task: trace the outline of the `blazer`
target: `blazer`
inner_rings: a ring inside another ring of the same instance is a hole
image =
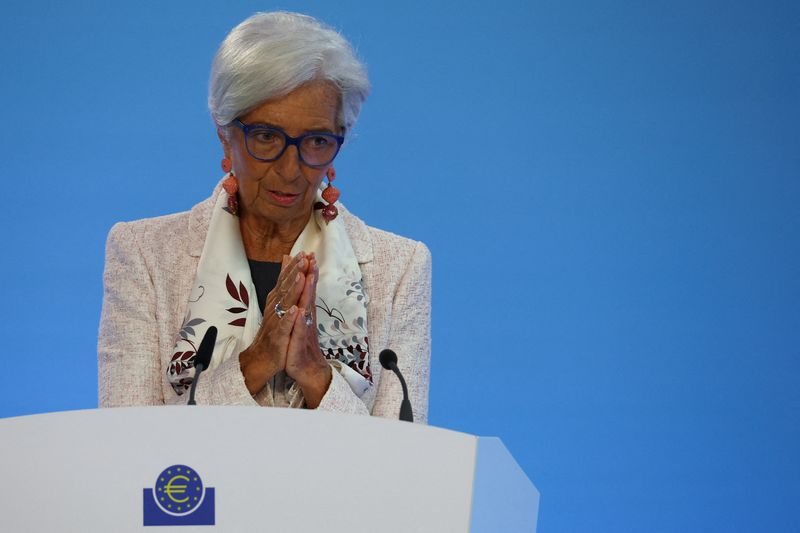
[[[185,403],[187,395],[176,395],[167,379],[166,372],[183,318],[205,240],[215,200],[220,189],[219,184],[211,197],[196,205],[189,211],[114,225],[108,236],[104,274],[104,296],[98,338],[98,393],[100,407],[173,404]],[[397,418],[403,395],[399,380],[381,367],[377,355],[385,348],[392,348],[398,355],[398,365],[405,375],[416,422],[427,423],[430,352],[431,254],[424,244],[370,227],[340,205],[339,210],[361,269],[365,291],[369,298],[367,317],[373,387],[360,398],[353,393],[346,381],[334,369],[331,383],[318,408],[322,410]],[[196,393],[197,404],[232,405],[264,405],[259,395],[251,396],[245,385],[237,357],[231,357],[214,369],[204,373]]]

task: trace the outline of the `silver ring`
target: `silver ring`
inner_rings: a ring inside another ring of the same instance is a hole
[[[274,310],[279,319],[283,317],[286,313],[287,311],[281,308],[280,303],[281,302],[275,303]]]
[[[304,316],[306,326],[311,326],[313,323],[313,316],[311,312],[307,312]]]

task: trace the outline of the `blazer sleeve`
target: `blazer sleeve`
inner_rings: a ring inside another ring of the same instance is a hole
[[[180,396],[171,392],[164,398],[163,373],[159,353],[158,329],[154,283],[131,224],[118,222],[111,230],[107,242],[104,275],[104,295],[98,339],[98,402],[100,407],[175,404],[186,403],[187,394]],[[198,404],[257,405],[247,390],[237,360],[232,359],[231,364],[224,364],[202,375],[202,387],[198,387],[196,399]]]
[[[156,405],[164,402],[160,384],[157,332],[155,318],[155,300],[152,280],[140,253],[130,249],[132,245],[137,246],[128,223],[118,223],[110,231],[106,246],[106,257],[104,273],[104,294],[98,339],[98,400],[100,408],[131,405]]]
[[[421,242],[417,242],[406,269],[397,287],[393,302],[391,330],[388,344],[397,354],[399,367],[406,381],[415,422],[427,424],[431,345],[431,255],[427,247]],[[397,419],[403,397],[401,384],[392,371],[381,368],[382,373],[376,398],[372,411],[372,415]]]
[[[427,423],[430,352],[431,267],[431,254],[423,243],[417,242],[402,275],[393,298],[389,344],[398,356],[398,365],[404,375],[409,391],[415,422]],[[365,404],[354,394],[343,378],[335,372],[330,386],[318,409],[358,414],[369,414]],[[401,383],[391,372],[383,369],[371,415],[397,419],[403,397]],[[374,352],[370,357],[378,357]]]

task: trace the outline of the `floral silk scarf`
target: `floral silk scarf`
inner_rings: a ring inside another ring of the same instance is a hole
[[[219,364],[246,349],[256,336],[263,318],[257,302],[256,293],[240,233],[239,219],[226,209],[228,196],[223,188],[217,197],[189,301],[185,319],[179,332],[167,372],[168,379],[178,396],[188,389],[194,379],[196,351],[209,326],[217,326],[218,334],[209,368],[212,372]],[[339,372],[359,398],[373,385],[369,365],[369,349],[367,333],[367,296],[364,292],[361,271],[341,217],[326,224],[319,210],[315,210],[292,248],[292,256],[301,251],[315,253],[319,269],[317,288],[316,314],[320,349],[334,370]],[[256,395],[268,405],[287,404],[295,408],[303,405],[302,391],[294,381],[281,372]],[[265,308],[266,314],[275,311]]]

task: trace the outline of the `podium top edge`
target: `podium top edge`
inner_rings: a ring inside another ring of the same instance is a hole
[[[482,437],[468,433],[431,425],[410,423],[386,418],[334,412],[297,409],[244,406],[200,406],[160,405],[158,406],[134,406],[103,408],[96,408],[56,411],[30,414],[0,418],[0,427],[11,425],[34,419],[78,417],[120,417],[129,416],[133,413],[139,414],[147,412],[165,416],[174,416],[175,411],[188,409],[195,414],[203,412],[210,413],[226,413],[226,416],[271,418],[276,417],[293,417],[309,420],[315,418],[322,420],[347,419],[350,423],[357,422],[376,425],[391,424],[395,428],[400,424],[406,426],[409,431],[423,431],[444,432],[448,434],[477,439]]]

